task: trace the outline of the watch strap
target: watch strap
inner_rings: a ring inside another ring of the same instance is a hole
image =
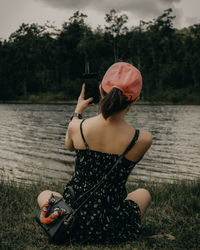
[[[76,118],[82,119],[83,118],[81,114],[79,113],[74,112],[71,117],[71,121],[73,118],[74,117],[78,117]]]

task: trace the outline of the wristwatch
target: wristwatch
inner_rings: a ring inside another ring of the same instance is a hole
[[[71,119],[72,121],[73,117],[78,117],[76,118],[82,119],[83,118],[81,114],[79,113],[73,113],[71,117]]]

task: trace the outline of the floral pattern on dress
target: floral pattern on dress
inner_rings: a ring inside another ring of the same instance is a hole
[[[79,211],[78,221],[74,238],[81,241],[102,242],[108,242],[109,243],[135,240],[139,237],[141,229],[141,221],[140,210],[137,204],[133,201],[129,200],[125,200],[127,193],[125,185],[129,175],[136,163],[130,161],[123,157],[121,161],[96,192]],[[75,163],[75,172],[70,182],[66,186],[63,195],[64,199],[74,208],[78,207],[67,187],[70,186],[73,188],[75,195],[75,200],[79,200],[79,204],[84,200],[79,199],[79,198],[99,182],[112,167],[120,155],[100,152],[88,149],[83,150],[76,150]]]

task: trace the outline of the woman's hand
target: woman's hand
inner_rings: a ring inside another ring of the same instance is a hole
[[[93,98],[92,97],[85,100],[84,98],[85,88],[85,83],[84,85],[83,83],[82,88],[80,95],[78,99],[77,105],[75,111],[75,113],[83,114],[83,113],[87,107],[92,106],[94,106],[94,103],[90,104],[88,103],[92,102]],[[75,149],[72,138],[73,130],[73,125],[70,121],[66,134],[65,143],[68,150],[72,151],[76,150]],[[74,117],[71,119],[78,119],[78,117]]]
[[[85,90],[85,83],[83,83],[82,88],[80,95],[78,99],[77,105],[75,111],[75,113],[78,113],[83,114],[87,107],[92,106],[94,106],[93,102],[92,104],[88,104],[91,102],[92,102],[93,98],[92,97],[85,100],[84,98]]]

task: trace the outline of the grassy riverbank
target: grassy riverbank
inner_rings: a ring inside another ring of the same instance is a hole
[[[48,100],[50,101],[43,100],[33,101],[25,100],[21,100],[5,101],[1,101],[0,99],[0,104],[34,104],[55,105],[75,105],[77,102],[77,100],[65,101],[67,100]],[[136,102],[135,105],[200,105],[200,103],[196,102],[182,102],[176,103],[168,101],[142,101],[140,100]]]
[[[140,187],[146,187],[152,193],[152,201],[147,213],[143,221],[143,233],[139,241],[134,243],[133,242],[115,246],[96,246],[92,245],[82,246],[78,245],[74,246],[69,246],[68,249],[83,249],[87,250],[100,249],[155,249],[198,249],[200,242],[200,180],[193,182],[179,182],[172,184],[155,184],[151,183],[146,184],[142,182],[133,186],[128,186],[128,191]],[[0,215],[0,249],[52,249],[66,249],[66,246],[57,246],[51,243],[41,229],[35,222],[34,217],[38,210],[36,203],[37,194],[44,189],[53,189],[62,192],[64,186],[56,184],[48,184],[40,183],[27,186],[23,185],[17,185],[13,182],[9,182],[0,181],[0,192],[1,196]]]

